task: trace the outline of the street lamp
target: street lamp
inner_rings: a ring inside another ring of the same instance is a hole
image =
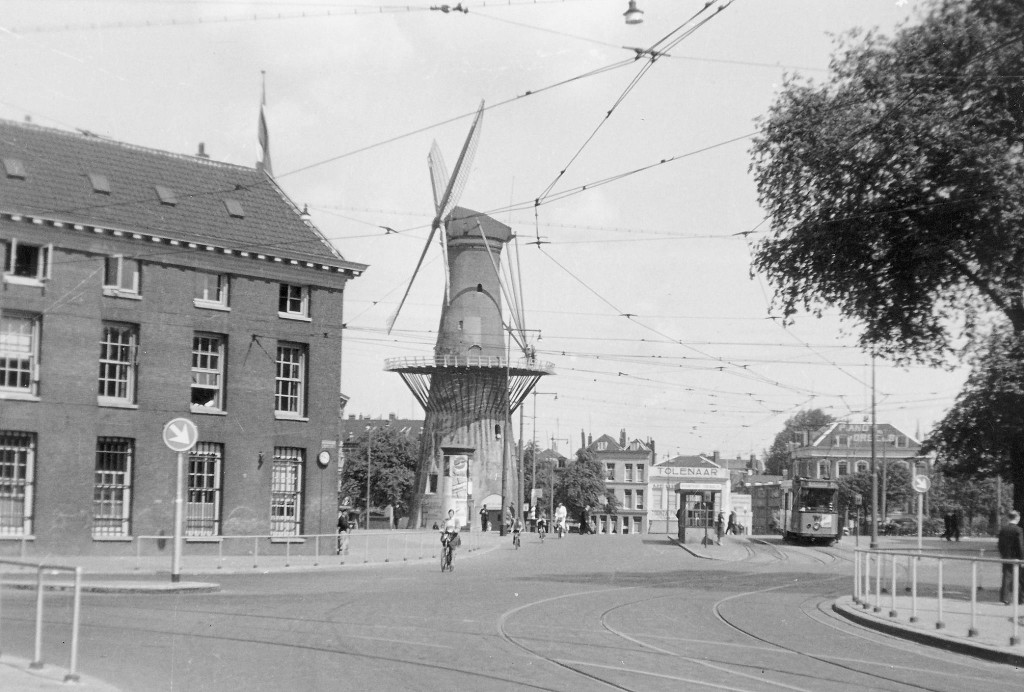
[[[530,502],[532,508],[534,500],[534,491],[536,488],[536,467],[537,445],[536,429],[537,417],[537,413],[536,408],[538,395],[552,395],[556,401],[559,395],[556,393],[546,393],[533,390],[533,438],[531,486]]]
[[[366,520],[365,529],[369,530],[370,514],[371,480],[371,474],[372,440],[373,428],[371,424],[366,427],[368,432],[367,453],[367,468],[366,491],[367,496],[366,503]]]
[[[625,23],[629,25],[635,25],[643,22],[643,11],[638,9],[636,6],[636,0],[629,0],[627,12],[626,10],[623,15],[625,19]]]

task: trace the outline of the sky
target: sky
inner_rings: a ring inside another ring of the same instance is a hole
[[[835,36],[859,27],[888,33],[916,16],[917,0],[719,0],[703,11],[704,0],[637,0],[645,22],[625,25],[626,0],[510,0],[461,3],[468,12],[430,10],[441,4],[411,0],[402,6],[363,2],[191,0],[6,0],[0,26],[3,78],[0,117],[73,130],[182,154],[195,154],[201,141],[213,159],[252,167],[261,158],[256,126],[264,82],[274,177],[346,259],[370,265],[346,290],[342,384],[350,415],[422,419],[423,412],[397,375],[382,370],[387,357],[431,357],[445,289],[440,246],[434,243],[390,334],[386,329],[426,240],[434,209],[426,157],[435,139],[452,168],[481,99],[486,103],[480,139],[459,204],[509,224],[517,236],[507,251],[532,347],[555,367],[524,405],[524,438],[571,455],[585,433],[655,441],[658,458],[718,451],[725,457],[761,455],[791,415],[813,407],[853,423],[869,420],[872,397],[871,359],[854,345],[858,327],[826,309],[822,317],[801,314],[785,327],[771,313],[771,287],[750,271],[751,249],[768,230],[749,169],[751,137],[787,75],[824,82]],[[923,436],[953,403],[966,372],[898,367],[878,359],[874,368],[877,420]],[[653,62],[642,52],[668,36],[683,39]]]

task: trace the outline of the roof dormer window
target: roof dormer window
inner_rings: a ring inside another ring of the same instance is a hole
[[[94,192],[96,193],[109,195],[111,191],[108,177],[106,175],[94,173],[87,173]]]
[[[26,179],[26,170],[23,162],[19,159],[3,157],[2,161],[6,174],[7,178]]]
[[[244,218],[244,211],[242,205],[238,200],[230,199],[225,199],[224,202],[226,208],[230,216],[234,218]]]
[[[171,188],[164,186],[158,185],[154,187],[157,194],[162,205],[171,206],[177,205],[178,201],[175,193]]]

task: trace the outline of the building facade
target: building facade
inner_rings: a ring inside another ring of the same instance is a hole
[[[623,428],[618,440],[608,435],[602,435],[588,444],[586,448],[605,470],[605,482],[607,491],[615,496],[619,503],[619,509],[616,514],[598,513],[595,519],[597,533],[641,534],[647,531],[648,474],[654,462],[653,444],[649,441],[645,443],[639,440],[627,441],[626,432]]]
[[[140,537],[172,536],[177,456],[163,442],[163,428],[172,418],[190,418],[198,428],[198,442],[187,455],[184,534],[187,541],[215,543],[233,535],[267,535],[282,540],[333,530],[337,515],[335,490],[344,287],[366,267],[343,258],[264,172],[255,169],[214,162],[202,155],[183,156],[53,129],[1,121],[0,130],[0,235],[3,251],[0,291],[0,552],[119,554]]]
[[[872,455],[872,424],[836,422],[815,431],[796,433],[791,447],[792,475],[808,478],[834,478],[870,470]],[[921,445],[915,438],[888,423],[876,423],[874,451],[876,462],[882,464],[893,462],[912,465],[923,458],[920,451]]]

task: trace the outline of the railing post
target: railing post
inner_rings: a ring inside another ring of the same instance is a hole
[[[970,609],[971,613],[970,620],[970,625],[968,631],[968,637],[974,637],[978,635],[976,616],[976,609],[977,601],[976,597],[977,589],[977,562],[972,560],[971,565],[972,569],[971,580]]]
[[[863,597],[862,607],[867,610],[870,606],[870,559],[871,553],[865,551],[864,555],[865,557],[863,575]]]
[[[889,616],[894,618],[897,617],[896,600],[897,573],[896,566],[896,555],[892,555],[890,560],[891,564],[891,607],[889,612]]]
[[[217,569],[223,569],[223,544],[224,538],[223,540],[223,536],[219,542],[218,540],[218,560]]]
[[[872,610],[877,613],[881,611],[881,579],[883,562],[881,553],[876,553],[875,588],[875,604]]]
[[[390,561],[390,553],[389,555],[391,534],[387,533],[385,536],[385,553],[384,562],[387,563]]]
[[[1019,589],[1020,567],[1021,563],[1018,561],[1013,566],[1013,570],[1012,574],[1013,580],[1012,603],[1013,611],[1012,619],[1013,623],[1013,629],[1010,641],[1011,646],[1016,645],[1020,643],[1019,628],[1019,604],[1020,594]]]
[[[319,541],[321,536],[318,534],[314,536],[315,543],[314,544],[314,566],[319,566]]]
[[[135,570],[138,571],[141,569],[141,555],[142,539],[143,538],[139,537],[136,543],[136,561]]]
[[[80,678],[77,672],[77,661],[79,634],[81,599],[81,587],[82,567],[74,567],[74,581],[71,644],[69,670],[64,678],[64,682],[78,682]]]
[[[408,533],[403,533],[403,562],[408,561]]]
[[[30,668],[35,669],[41,669],[44,665],[42,659],[42,637],[43,615],[44,598],[43,597],[43,569],[41,566],[37,568],[37,584],[35,626],[34,659],[30,664]]]
[[[861,554],[859,551],[855,551],[854,555],[853,596],[854,603],[860,604],[860,564]]]
[[[914,623],[918,621],[917,581],[917,569],[919,558],[919,556],[915,556],[912,563],[911,584],[911,602],[912,602],[910,622]]]
[[[254,569],[258,568],[258,545],[259,537],[254,537],[254,562],[253,567]]]
[[[937,598],[937,616],[936,629],[942,629],[946,626],[943,620],[943,562],[941,557],[937,558],[938,562]]]
[[[367,526],[367,530],[365,535],[364,556],[364,564],[369,562],[368,552],[369,554],[369,530]],[[369,512],[368,510],[367,525],[369,522]]]
[[[285,538],[286,551],[286,555],[285,568],[290,567],[290,553],[291,537],[289,536]]]

